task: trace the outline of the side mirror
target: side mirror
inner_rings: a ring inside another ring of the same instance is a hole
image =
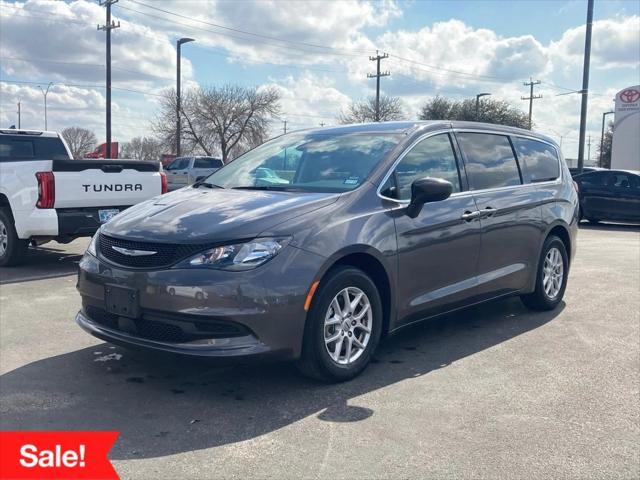
[[[449,198],[453,190],[452,184],[446,180],[435,178],[427,177],[413,181],[411,188],[411,200],[407,209],[407,215],[412,218],[416,218],[425,203],[440,201]]]

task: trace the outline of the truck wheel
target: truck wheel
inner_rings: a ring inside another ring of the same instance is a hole
[[[0,266],[10,266],[20,264],[24,259],[28,249],[28,240],[19,239],[16,232],[13,219],[8,210],[4,209],[0,209]]]

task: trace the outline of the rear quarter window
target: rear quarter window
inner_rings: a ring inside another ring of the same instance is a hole
[[[555,148],[549,144],[531,139],[519,137],[511,137],[522,169],[523,178],[525,183],[531,183],[555,180],[559,177],[559,161],[557,152]]]

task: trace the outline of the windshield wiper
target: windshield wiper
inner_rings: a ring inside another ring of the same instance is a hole
[[[196,182],[193,184],[193,188],[197,188],[201,186],[207,187],[208,188],[218,188],[222,189],[226,188],[215,184],[214,184],[207,182],[205,182],[201,180],[201,181]]]
[[[256,190],[277,191],[301,191],[293,187],[277,185],[263,185],[261,186],[242,186],[232,187],[233,189],[248,190]]]

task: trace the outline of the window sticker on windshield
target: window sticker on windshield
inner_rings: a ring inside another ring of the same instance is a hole
[[[359,177],[349,177],[345,179],[343,183],[346,185],[357,185],[359,182]]]

